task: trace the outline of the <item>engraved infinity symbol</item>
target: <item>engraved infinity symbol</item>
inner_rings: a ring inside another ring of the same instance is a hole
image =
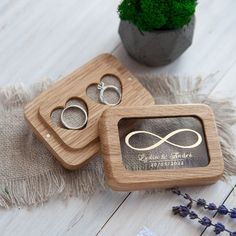
[[[128,134],[125,138],[125,143],[132,149],[139,151],[146,151],[154,149],[160,146],[161,144],[166,143],[167,143],[173,146],[181,148],[186,149],[194,148],[200,145],[202,141],[202,137],[201,136],[198,132],[191,129],[179,129],[170,133],[164,137],[162,137],[153,133],[145,131],[135,131]],[[132,137],[137,134],[147,134],[151,135],[160,139],[158,142],[148,147],[144,148],[138,148],[131,145],[129,141],[131,137]],[[191,132],[197,135],[198,139],[194,144],[186,146],[176,144],[172,142],[168,141],[169,138],[181,132]]]

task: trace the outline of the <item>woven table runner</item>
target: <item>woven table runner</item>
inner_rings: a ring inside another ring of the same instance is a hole
[[[37,95],[49,87],[52,83],[49,79],[28,87],[24,85],[16,85],[0,89],[0,164],[0,206],[5,208],[15,206],[36,206],[47,201],[52,197],[59,196],[63,198],[67,198],[71,196],[76,196],[87,198],[96,191],[109,191],[105,183],[102,161],[100,154],[91,160],[87,165],[76,171],[71,171],[64,169],[50,153],[43,144],[39,141],[28,127],[25,121],[23,111],[24,106]],[[225,177],[229,175],[235,175],[236,171],[235,140],[232,131],[232,127],[236,122],[236,112],[230,100],[208,99],[204,92],[210,80],[215,79],[210,77],[204,80],[200,78],[185,78],[162,76],[157,77],[153,76],[138,76],[140,81],[152,94],[158,104],[193,103],[204,103],[209,105],[215,113],[220,140],[225,162]]]

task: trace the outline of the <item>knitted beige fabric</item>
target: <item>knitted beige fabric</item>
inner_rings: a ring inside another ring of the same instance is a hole
[[[21,85],[13,86],[0,89],[0,164],[0,206],[7,208],[13,206],[31,206],[40,204],[46,201],[51,197],[56,196],[60,196],[64,198],[71,196],[77,196],[86,197],[92,194],[96,191],[103,191],[108,189],[105,185],[102,161],[100,156],[96,157],[80,170],[74,171],[65,170],[55,159],[41,142],[33,135],[32,131],[28,128],[24,119],[23,108],[30,100],[42,91],[46,89],[51,84],[50,79],[28,87]],[[219,133],[226,166],[225,175],[234,175],[236,171],[235,143],[231,128],[236,122],[235,110],[229,100],[208,100],[204,94],[205,87],[208,86],[210,78],[203,80],[199,78],[194,79],[162,76],[158,77],[150,76],[146,76],[139,79],[142,84],[152,93],[158,104],[179,103],[198,103],[202,102],[211,106],[215,113]]]

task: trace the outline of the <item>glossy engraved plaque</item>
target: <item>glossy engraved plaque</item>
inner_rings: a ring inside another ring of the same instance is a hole
[[[172,117],[162,118],[156,117],[158,118],[124,118],[119,121],[118,126],[121,150],[123,163],[126,169],[133,170],[150,170],[167,169],[201,167],[206,167],[209,163],[209,158],[203,125],[200,119],[196,117]]]

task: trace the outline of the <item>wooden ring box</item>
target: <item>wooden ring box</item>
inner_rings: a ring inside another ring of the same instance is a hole
[[[102,116],[99,122],[99,129],[102,153],[106,178],[109,186],[114,190],[125,191],[129,191],[154,188],[166,188],[178,186],[184,186],[201,185],[213,183],[222,176],[224,169],[224,165],[215,122],[213,113],[208,106],[199,104],[193,105],[163,105],[132,107],[123,107],[111,108],[103,112]]]
[[[118,106],[131,106],[150,105],[154,104],[154,99],[150,94],[133,76],[116,58],[108,54],[104,54],[97,57],[65,78],[53,84],[50,88],[43,92],[32,101],[25,107],[25,117],[29,125],[38,138],[42,140],[47,147],[64,167],[70,169],[76,169],[85,163],[100,151],[100,146],[98,132],[98,121],[101,115],[109,106],[93,101],[86,93],[87,88],[92,84],[99,84],[104,75],[113,75],[118,79],[121,85],[122,95],[122,100]],[[88,113],[88,121],[86,127],[80,130],[70,130],[57,126],[52,122],[51,115],[56,108],[63,108],[70,98],[78,98],[83,101],[86,105]]]

